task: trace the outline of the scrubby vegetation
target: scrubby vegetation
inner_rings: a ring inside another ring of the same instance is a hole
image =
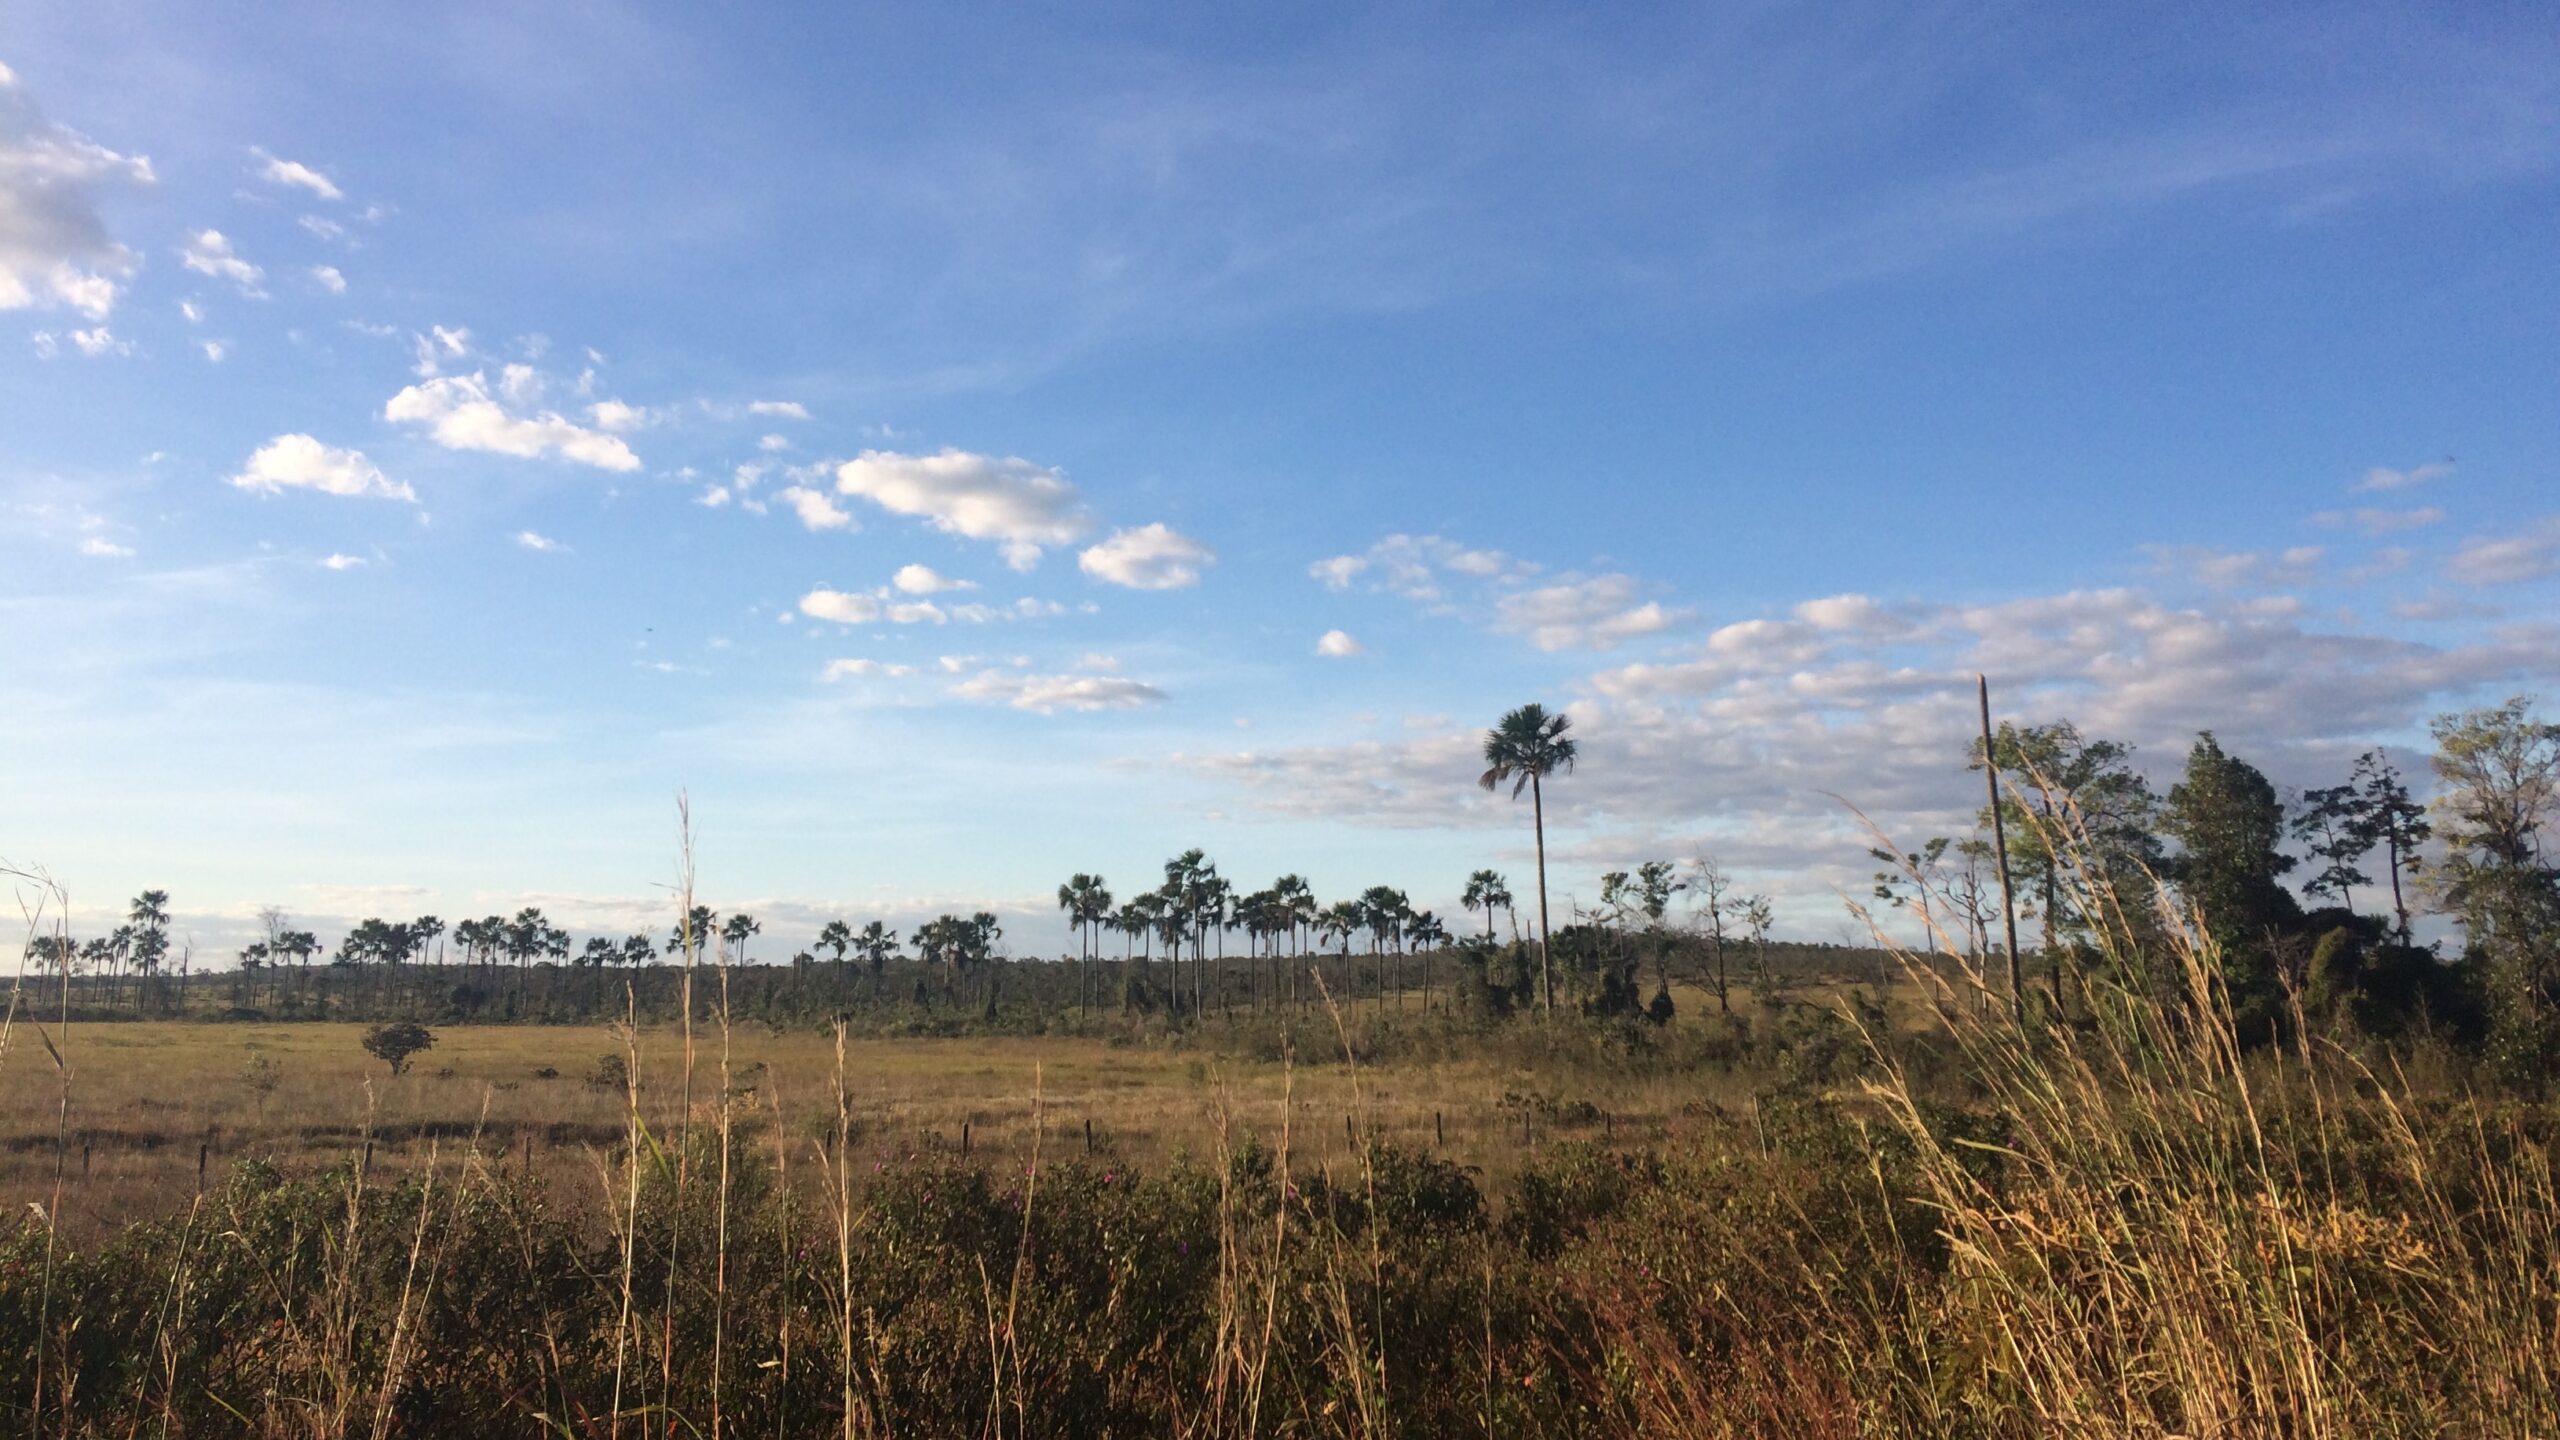
[[[0,1402],[45,1433],[499,1433],[1212,1434],[1903,1435],[2552,1433],[2560,1422],[2560,1221],[2546,1108],[2416,1088],[2304,1019],[2281,1048],[2246,1049],[2217,943],[2174,910],[2152,916],[2160,951],[2120,950],[2089,978],[2076,1024],[2019,1030],[1967,975],[1932,986],[1932,1024],[1902,1037],[1856,1025],[1845,1085],[1770,1077],[1747,1106],[1701,1108],[1675,1143],[1552,1145],[1495,1201],[1448,1158],[1370,1140],[1311,1164],[1302,1139],[1249,1137],[1144,1173],[1082,1156],[978,1159],[873,1144],[844,1121],[814,1134],[718,1098],[697,1106],[686,1136],[633,1125],[590,1187],[547,1189],[469,1143],[396,1183],[351,1164],[297,1175],[251,1160],[186,1211],[75,1249],[33,1215],[0,1251],[0,1372],[20,1379]]]
[[[1281,969],[1216,1028],[1194,911],[1189,981],[1126,997],[1106,1032],[1272,1056],[1287,1087],[1318,1070],[1350,1087],[1343,1144],[1305,1134],[1295,1105],[1144,1163],[1077,1144],[1046,1125],[973,1154],[867,1125],[840,1013],[829,1106],[786,1109],[733,1065],[734,971],[677,966],[678,1053],[644,1054],[642,1029],[559,1085],[620,1102],[585,1177],[544,1179],[486,1135],[427,1136],[427,1156],[377,1171],[366,1143],[332,1167],[247,1158],[178,1212],[78,1241],[39,1203],[0,1245],[0,1409],[32,1433],[1032,1435],[2315,1436],[2560,1434],[2560,1174],[2553,1151],[2555,873],[2543,858],[2560,737],[2516,705],[2440,725],[2437,898],[2464,926],[2458,957],[2418,944],[2408,919],[2306,909],[2283,885],[2286,834],[2310,835],[2331,898],[2346,900],[2362,834],[2403,866],[2417,821],[2378,784],[2296,828],[2265,778],[2206,737],[2159,806],[2111,753],[2058,733],[1996,735],[1982,758],[2024,770],[1999,818],[2043,932],[2040,982],[1995,933],[1981,866],[1947,842],[1882,856],[1878,894],[1940,940],[1926,953],[1885,946],[1823,981],[1770,962],[1766,917],[1701,866],[1711,923],[1687,937],[1665,923],[1678,872],[1648,864],[1610,878],[1611,913],[1560,926],[1548,947],[1482,945],[1455,953],[1433,1004],[1402,1015],[1401,956],[1379,931],[1372,993],[1347,1006],[1328,970]],[[1499,1054],[1541,1083],[1504,1092],[1499,1113],[1547,1137],[1497,1183],[1444,1146],[1381,1130],[1369,1086],[1459,1050]],[[1607,1108],[1610,1078],[1720,1075],[1670,1126],[1620,1132]],[[1001,979],[937,1003],[978,1026],[1066,1023],[1103,971],[1059,968],[1077,1005],[1008,1022]]]

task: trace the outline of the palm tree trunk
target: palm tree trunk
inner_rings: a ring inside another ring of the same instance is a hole
[[[1543,836],[1543,813],[1541,789],[1537,775],[1532,772],[1533,822],[1535,827],[1540,913],[1540,967],[1545,1009],[1551,1018],[1555,1008],[1555,993],[1552,976],[1550,928],[1545,856]]]

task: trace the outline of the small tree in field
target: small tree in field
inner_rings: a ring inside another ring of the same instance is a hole
[[[432,1048],[437,1042],[433,1032],[413,1021],[374,1026],[365,1033],[361,1043],[368,1054],[385,1062],[394,1076],[403,1072],[408,1061],[413,1055]]]

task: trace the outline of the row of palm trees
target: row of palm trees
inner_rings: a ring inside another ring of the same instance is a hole
[[[1103,933],[1122,935],[1124,974],[1143,973],[1127,967],[1152,962],[1158,942],[1173,972],[1166,996],[1172,1008],[1201,1014],[1212,1000],[1227,1003],[1223,966],[1227,934],[1240,930],[1248,941],[1247,1004],[1258,1007],[1266,997],[1306,999],[1298,971],[1281,971],[1281,961],[1338,942],[1346,958],[1352,938],[1369,935],[1374,954],[1391,958],[1401,1004],[1401,959],[1412,952],[1424,955],[1424,1005],[1430,1004],[1429,953],[1450,943],[1451,935],[1434,913],[1414,910],[1406,893],[1386,885],[1372,886],[1354,898],[1323,905],[1304,876],[1284,873],[1267,888],[1239,895],[1200,849],[1188,850],[1165,863],[1163,883],[1123,902],[1116,899],[1103,876],[1079,872],[1057,888],[1057,903],[1081,943],[1080,1010],[1100,1002],[1097,962]],[[1468,906],[1487,908],[1487,934],[1491,935],[1491,909],[1510,904],[1509,892],[1499,876],[1481,870],[1470,882]],[[1186,946],[1192,961],[1187,980],[1182,966]],[[1272,966],[1271,984],[1262,981],[1264,962]],[[1124,993],[1124,1006],[1139,997]]]
[[[1366,935],[1373,953],[1386,959],[1401,1004],[1405,958],[1422,955],[1424,1005],[1431,1003],[1430,953],[1452,941],[1445,924],[1390,885],[1371,886],[1353,898],[1322,905],[1304,876],[1286,873],[1263,889],[1243,894],[1195,847],[1166,862],[1161,883],[1123,901],[1100,876],[1079,872],[1058,888],[1057,902],[1080,941],[1079,1009],[1101,1003],[1097,958],[1106,932],[1123,936],[1123,960],[1152,964],[1159,945],[1171,972],[1161,996],[1171,1008],[1196,1014],[1227,1001],[1224,964],[1229,933],[1241,930],[1249,946],[1248,1003],[1283,989],[1280,961],[1334,944],[1347,959],[1353,939]],[[691,907],[660,946],[644,935],[591,938],[573,954],[570,934],[530,905],[514,913],[447,923],[433,914],[399,922],[367,917],[345,935],[330,962],[338,967],[375,966],[384,974],[421,962],[444,963],[449,942],[466,969],[484,969],[494,982],[503,963],[516,968],[518,1000],[536,960],[589,967],[600,985],[606,967],[643,965],[661,954],[698,963],[716,943],[724,960],[743,964],[761,925],[752,915]],[[1569,718],[1534,704],[1509,712],[1485,737],[1483,787],[1529,794],[1537,837],[1539,982],[1548,1009],[1554,1006],[1543,832],[1543,783],[1576,763]],[[68,982],[73,972],[158,977],[170,951],[168,894],[151,889],[133,901],[127,925],[81,945],[64,936],[40,937],[34,955]],[[945,914],[918,927],[911,942],[918,960],[943,968],[946,995],[994,961],[1002,931],[996,916],[983,910],[969,917]],[[298,996],[322,944],[272,908],[261,914],[265,935],[239,952],[245,983],[253,993],[260,974],[293,973]],[[848,955],[859,955],[877,990],[886,963],[904,952],[897,933],[875,919],[858,932],[841,919],[827,922],[814,942],[849,979]],[[1511,912],[1514,900],[1504,876],[1482,869],[1469,876],[1461,901],[1470,914],[1482,910],[1486,939],[1493,939],[1495,911]],[[1293,970],[1285,984],[1292,998],[1306,998]],[[805,967],[818,957],[806,949],[793,958]],[[1157,998],[1124,990],[1123,1003]],[[1265,988],[1261,965],[1272,964],[1272,982]]]

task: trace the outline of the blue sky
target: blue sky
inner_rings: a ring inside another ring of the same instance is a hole
[[[1602,869],[1706,853],[1779,899],[1791,930],[1830,937],[1869,866],[1843,798],[1914,839],[1966,823],[1969,676],[1988,669],[2005,712],[2129,740],[2164,775],[2203,726],[2292,786],[2334,782],[2368,742],[2416,743],[2428,715],[2560,674],[2559,586],[2560,35],[2541,6],[1456,8],[760,7],[745,17],[672,4],[201,7],[92,0],[16,5],[0,23],[0,622],[0,856],[61,878],[84,925],[153,884],[210,952],[270,902],[314,921],[544,904],[579,928],[655,924],[676,865],[675,794],[691,794],[705,899],[759,912],[784,951],[818,920],[999,908],[1024,952],[1064,943],[1045,898],[1074,869],[1130,887],[1195,843],[1249,887],[1298,869],[1327,896],[1388,882],[1443,910],[1479,864],[1528,880],[1526,815],[1472,787],[1480,726],[1533,697],[1577,716],[1586,765],[1554,791],[1555,888],[1589,902]]]

